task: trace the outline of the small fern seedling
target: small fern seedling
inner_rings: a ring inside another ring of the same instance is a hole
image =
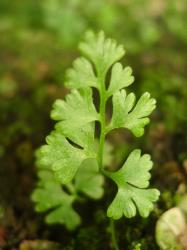
[[[135,216],[137,212],[143,217],[147,217],[153,209],[153,203],[159,198],[159,191],[156,189],[149,189],[149,180],[151,176],[149,172],[152,167],[152,162],[147,154],[142,155],[139,149],[132,151],[120,169],[114,172],[108,171],[106,167],[107,149],[106,135],[110,133],[113,129],[122,128],[128,129],[137,137],[143,136],[144,131],[144,127],[150,122],[148,117],[155,108],[156,101],[151,97],[149,93],[144,93],[136,103],[134,93],[127,94],[125,88],[132,84],[134,80],[130,66],[124,68],[119,61],[125,54],[123,47],[110,39],[106,39],[103,32],[96,34],[92,32],[88,32],[84,40],[80,45],[80,49],[84,56],[75,60],[73,68],[67,71],[67,79],[66,86],[70,89],[70,93],[66,96],[66,100],[57,100],[54,104],[51,114],[51,118],[57,121],[54,131],[46,138],[46,144],[39,149],[37,153],[37,157],[38,173],[39,179],[37,188],[33,192],[32,198],[36,205],[36,210],[40,212],[49,211],[46,218],[48,223],[64,223],[69,230],[74,229],[80,222],[80,217],[73,207],[74,202],[82,200],[85,195],[91,198],[98,199],[102,197],[103,193],[103,177],[109,178],[117,185],[118,189],[117,193],[107,210],[107,216],[111,218],[111,224],[113,241],[115,249],[118,249],[115,239],[113,221],[120,219],[123,215],[128,218]],[[109,98],[112,98],[113,110],[111,119],[107,122],[106,115],[106,104]],[[100,97],[99,112],[95,107],[92,94],[94,88],[98,91]],[[99,139],[95,138],[95,123],[100,122],[100,130]],[[106,87],[106,75],[110,69],[111,73],[108,87]]]

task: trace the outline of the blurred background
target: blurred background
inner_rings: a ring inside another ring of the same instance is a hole
[[[142,92],[149,91],[157,100],[157,109],[153,115],[145,136],[140,139],[135,139],[129,134],[121,135],[121,132],[112,135],[110,139],[115,146],[116,164],[121,162],[131,149],[139,146],[152,155],[155,166],[153,172],[153,185],[161,190],[162,195],[156,211],[147,222],[140,218],[130,221],[124,219],[118,226],[121,245],[130,246],[125,249],[133,249],[132,245],[140,242],[143,249],[158,249],[155,239],[155,224],[161,214],[175,206],[186,194],[187,170],[187,49],[187,0],[96,0],[92,1],[74,0],[24,0],[0,0],[0,249],[34,249],[32,243],[25,243],[25,239],[35,241],[45,239],[62,243],[64,249],[110,249],[108,245],[107,222],[105,218],[106,205],[101,202],[97,204],[91,202],[87,206],[88,218],[84,219],[83,226],[73,233],[69,233],[61,226],[50,227],[45,225],[41,216],[34,213],[33,205],[30,200],[30,195],[36,183],[36,171],[34,161],[34,150],[44,142],[44,138],[54,126],[49,115],[53,101],[58,98],[63,98],[67,91],[63,86],[65,70],[71,66],[72,62],[79,54],[78,45],[87,29],[91,29],[95,31],[104,30],[107,36],[114,38],[125,47],[126,55],[123,60],[123,64],[131,66],[136,80],[131,89],[139,96]],[[53,247],[41,249],[56,249]]]

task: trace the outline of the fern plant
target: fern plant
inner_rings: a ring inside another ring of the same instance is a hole
[[[57,121],[54,131],[46,138],[46,145],[42,146],[37,152],[38,175],[39,179],[37,187],[32,194],[32,198],[35,203],[37,212],[49,211],[46,218],[48,223],[64,223],[69,230],[73,229],[80,224],[81,218],[73,207],[74,202],[80,201],[86,196],[95,199],[101,198],[103,194],[103,187],[104,177],[111,179],[118,187],[117,193],[107,210],[107,216],[111,218],[112,235],[114,246],[118,250],[114,234],[113,219],[117,220],[124,216],[130,218],[136,215],[137,209],[142,217],[147,217],[153,208],[153,203],[159,198],[159,191],[155,189],[149,189],[149,180],[151,176],[149,172],[152,167],[152,162],[147,154],[142,155],[139,149],[132,151],[123,165],[120,169],[114,172],[107,170],[107,160],[109,160],[107,149],[106,135],[110,133],[113,129],[122,128],[128,129],[137,137],[142,136],[144,132],[144,127],[150,122],[148,117],[155,107],[155,100],[151,98],[149,93],[144,93],[136,103],[134,93],[127,94],[125,88],[132,84],[134,80],[130,66],[124,68],[119,61],[125,54],[124,48],[111,39],[106,38],[103,32],[96,34],[90,31],[86,35],[85,39],[80,45],[80,49],[84,56],[75,60],[73,68],[67,71],[67,79],[66,86],[70,89],[70,93],[66,96],[66,100],[57,100],[54,104],[51,114],[51,118]],[[112,98],[113,108],[113,113],[109,122],[106,118],[106,105],[109,98]],[[93,102],[93,87],[99,92],[100,99],[99,110],[97,110]],[[100,127],[99,139],[95,138],[95,122],[100,122]],[[110,69],[111,73],[108,87],[106,87],[106,75]]]

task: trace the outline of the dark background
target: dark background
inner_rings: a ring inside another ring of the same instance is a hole
[[[158,249],[155,240],[155,222],[164,211],[176,206],[178,198],[186,194],[187,124],[187,22],[187,4],[185,0],[104,0],[85,1],[81,0],[44,0],[40,1],[28,0],[0,0],[0,249],[39,249],[30,247],[33,243],[22,243],[26,240],[50,240],[61,244],[62,249],[110,249],[110,235],[108,235],[108,222],[105,216],[106,206],[105,199],[97,203],[90,202],[85,206],[80,208],[83,219],[83,225],[71,234],[62,226],[48,227],[43,221],[43,217],[35,213],[33,205],[30,199],[30,195],[36,183],[36,170],[34,160],[34,150],[43,143],[45,137],[53,127],[54,123],[50,119],[49,115],[53,101],[58,98],[63,98],[67,91],[63,86],[65,70],[71,65],[73,60],[79,55],[78,44],[83,37],[84,32],[89,29],[96,31],[103,30],[109,36],[125,46],[126,54],[122,64],[132,66],[136,81],[133,85],[133,90],[138,96],[145,91],[149,91],[157,100],[157,109],[152,116],[151,123],[147,129],[145,136],[140,139],[135,139],[127,133],[123,134],[119,133],[114,134],[111,139],[115,146],[115,154],[118,162],[122,161],[126,154],[137,145],[152,155],[155,164],[153,172],[152,184],[161,190],[162,194],[159,202],[149,219],[145,220],[138,217],[132,220],[123,219],[116,224],[121,248],[130,249],[139,241],[142,245],[142,249]]]

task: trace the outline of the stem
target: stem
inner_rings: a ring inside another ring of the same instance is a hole
[[[103,168],[103,152],[104,148],[105,134],[105,120],[106,102],[106,94],[105,79],[104,74],[100,74],[102,75],[98,76],[98,80],[101,82],[100,97],[100,106],[99,110],[100,116],[100,121],[101,127],[99,143],[98,158],[98,163],[100,171],[102,172]]]
[[[100,123],[101,127],[100,134],[99,143],[98,158],[98,162],[99,168],[102,174],[110,178],[111,178],[111,174],[103,168],[103,155],[105,138],[106,130],[105,126],[106,126],[105,116],[106,110],[106,103],[107,99],[105,81],[105,73],[102,73],[98,74],[98,81],[100,81],[100,84],[101,88],[99,94],[100,92],[100,106],[99,110],[100,116]],[[113,219],[110,219],[110,226],[112,239],[112,243],[115,250],[119,250],[119,249],[116,238],[115,232],[115,228]]]
[[[117,242],[115,230],[114,220],[112,219],[110,219],[110,227],[112,239],[112,243],[115,250],[119,250],[119,248]]]

